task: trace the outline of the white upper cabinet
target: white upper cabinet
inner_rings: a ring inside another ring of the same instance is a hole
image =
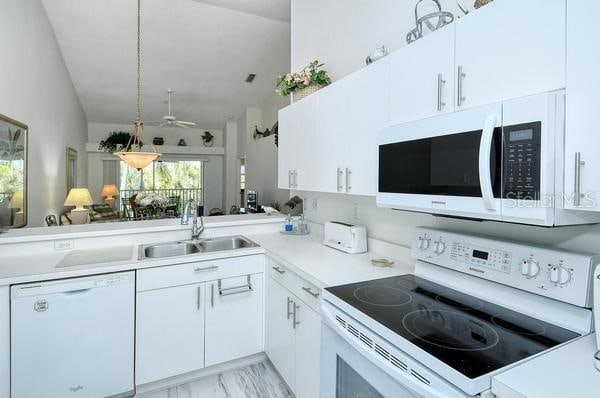
[[[566,75],[565,66],[566,31],[566,0],[497,0],[456,21],[456,110],[497,102],[505,99],[514,98],[564,88]],[[432,53],[429,60],[435,60],[438,54]]]
[[[450,24],[410,45],[404,47],[389,56],[390,66],[389,84],[390,88],[390,113],[389,124],[393,125],[426,118],[454,111],[454,84],[455,80],[454,61],[455,24]]]
[[[317,134],[313,156],[319,167],[314,169],[313,179],[314,183],[313,189],[317,191],[344,193],[359,195],[376,195],[376,132],[387,125],[389,102],[389,88],[387,83],[389,74],[389,59],[384,58],[318,92]]]
[[[311,173],[311,149],[318,144],[316,134],[317,98],[314,94],[279,111],[279,143],[278,166],[278,188],[283,189],[289,189],[308,190],[310,181],[306,174]]]
[[[598,126],[598,110],[600,87],[600,56],[598,40],[600,36],[600,26],[597,19],[600,12],[600,2],[596,0],[569,0],[568,5],[567,98],[565,149],[565,208],[600,212],[600,159],[599,155],[600,141],[600,130]],[[579,203],[573,198],[577,190],[580,194]]]
[[[206,311],[205,344],[205,366],[210,366],[258,353],[263,351],[264,334],[263,297],[263,276],[259,274],[254,274],[218,280],[207,283],[205,298]]]

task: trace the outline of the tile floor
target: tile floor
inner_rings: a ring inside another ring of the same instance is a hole
[[[262,362],[257,364],[207,377],[185,384],[160,391],[136,396],[138,398],[294,398],[293,394],[269,362]]]

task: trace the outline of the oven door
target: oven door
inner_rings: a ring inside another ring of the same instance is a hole
[[[359,323],[328,303],[322,306],[323,323],[321,339],[321,398],[353,398],[358,397],[381,398],[465,398],[470,397],[454,387],[440,377],[391,347],[391,345],[370,332]],[[342,318],[346,327],[339,325]],[[357,341],[355,334],[359,336]]]
[[[502,148],[502,103],[487,106],[395,126],[384,129],[378,134],[378,185],[377,204],[383,207],[468,218],[502,220],[501,192]]]

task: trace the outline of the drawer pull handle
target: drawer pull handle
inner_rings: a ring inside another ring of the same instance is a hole
[[[195,273],[199,273],[205,271],[215,270],[219,268],[218,266],[210,266],[208,267],[201,268],[199,267],[195,268],[194,271]]]
[[[311,288],[309,287],[302,287],[302,291],[303,290],[309,294],[313,297],[315,298],[319,297],[320,293],[318,292],[313,292]]]
[[[251,276],[247,274],[247,283],[243,285],[236,286],[224,288],[222,288],[222,282],[220,278],[218,281],[218,291],[220,296],[226,296],[244,293],[248,292],[253,291],[253,287],[251,281]],[[239,290],[243,288],[245,290]]]
[[[280,274],[284,274],[286,272],[283,268],[282,270],[279,266],[275,267],[272,267],[273,271],[274,270]]]
[[[300,323],[297,318],[298,318],[297,311],[300,307],[295,303],[294,302],[293,309],[293,329],[296,329],[297,327]]]

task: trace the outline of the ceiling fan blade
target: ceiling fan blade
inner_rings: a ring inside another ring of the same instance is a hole
[[[180,124],[193,127],[196,126],[196,123],[192,122],[181,121],[177,121],[178,124]]]
[[[175,122],[174,125],[179,128],[185,129],[189,129],[193,127],[187,126],[189,125],[182,124],[179,122]]]

